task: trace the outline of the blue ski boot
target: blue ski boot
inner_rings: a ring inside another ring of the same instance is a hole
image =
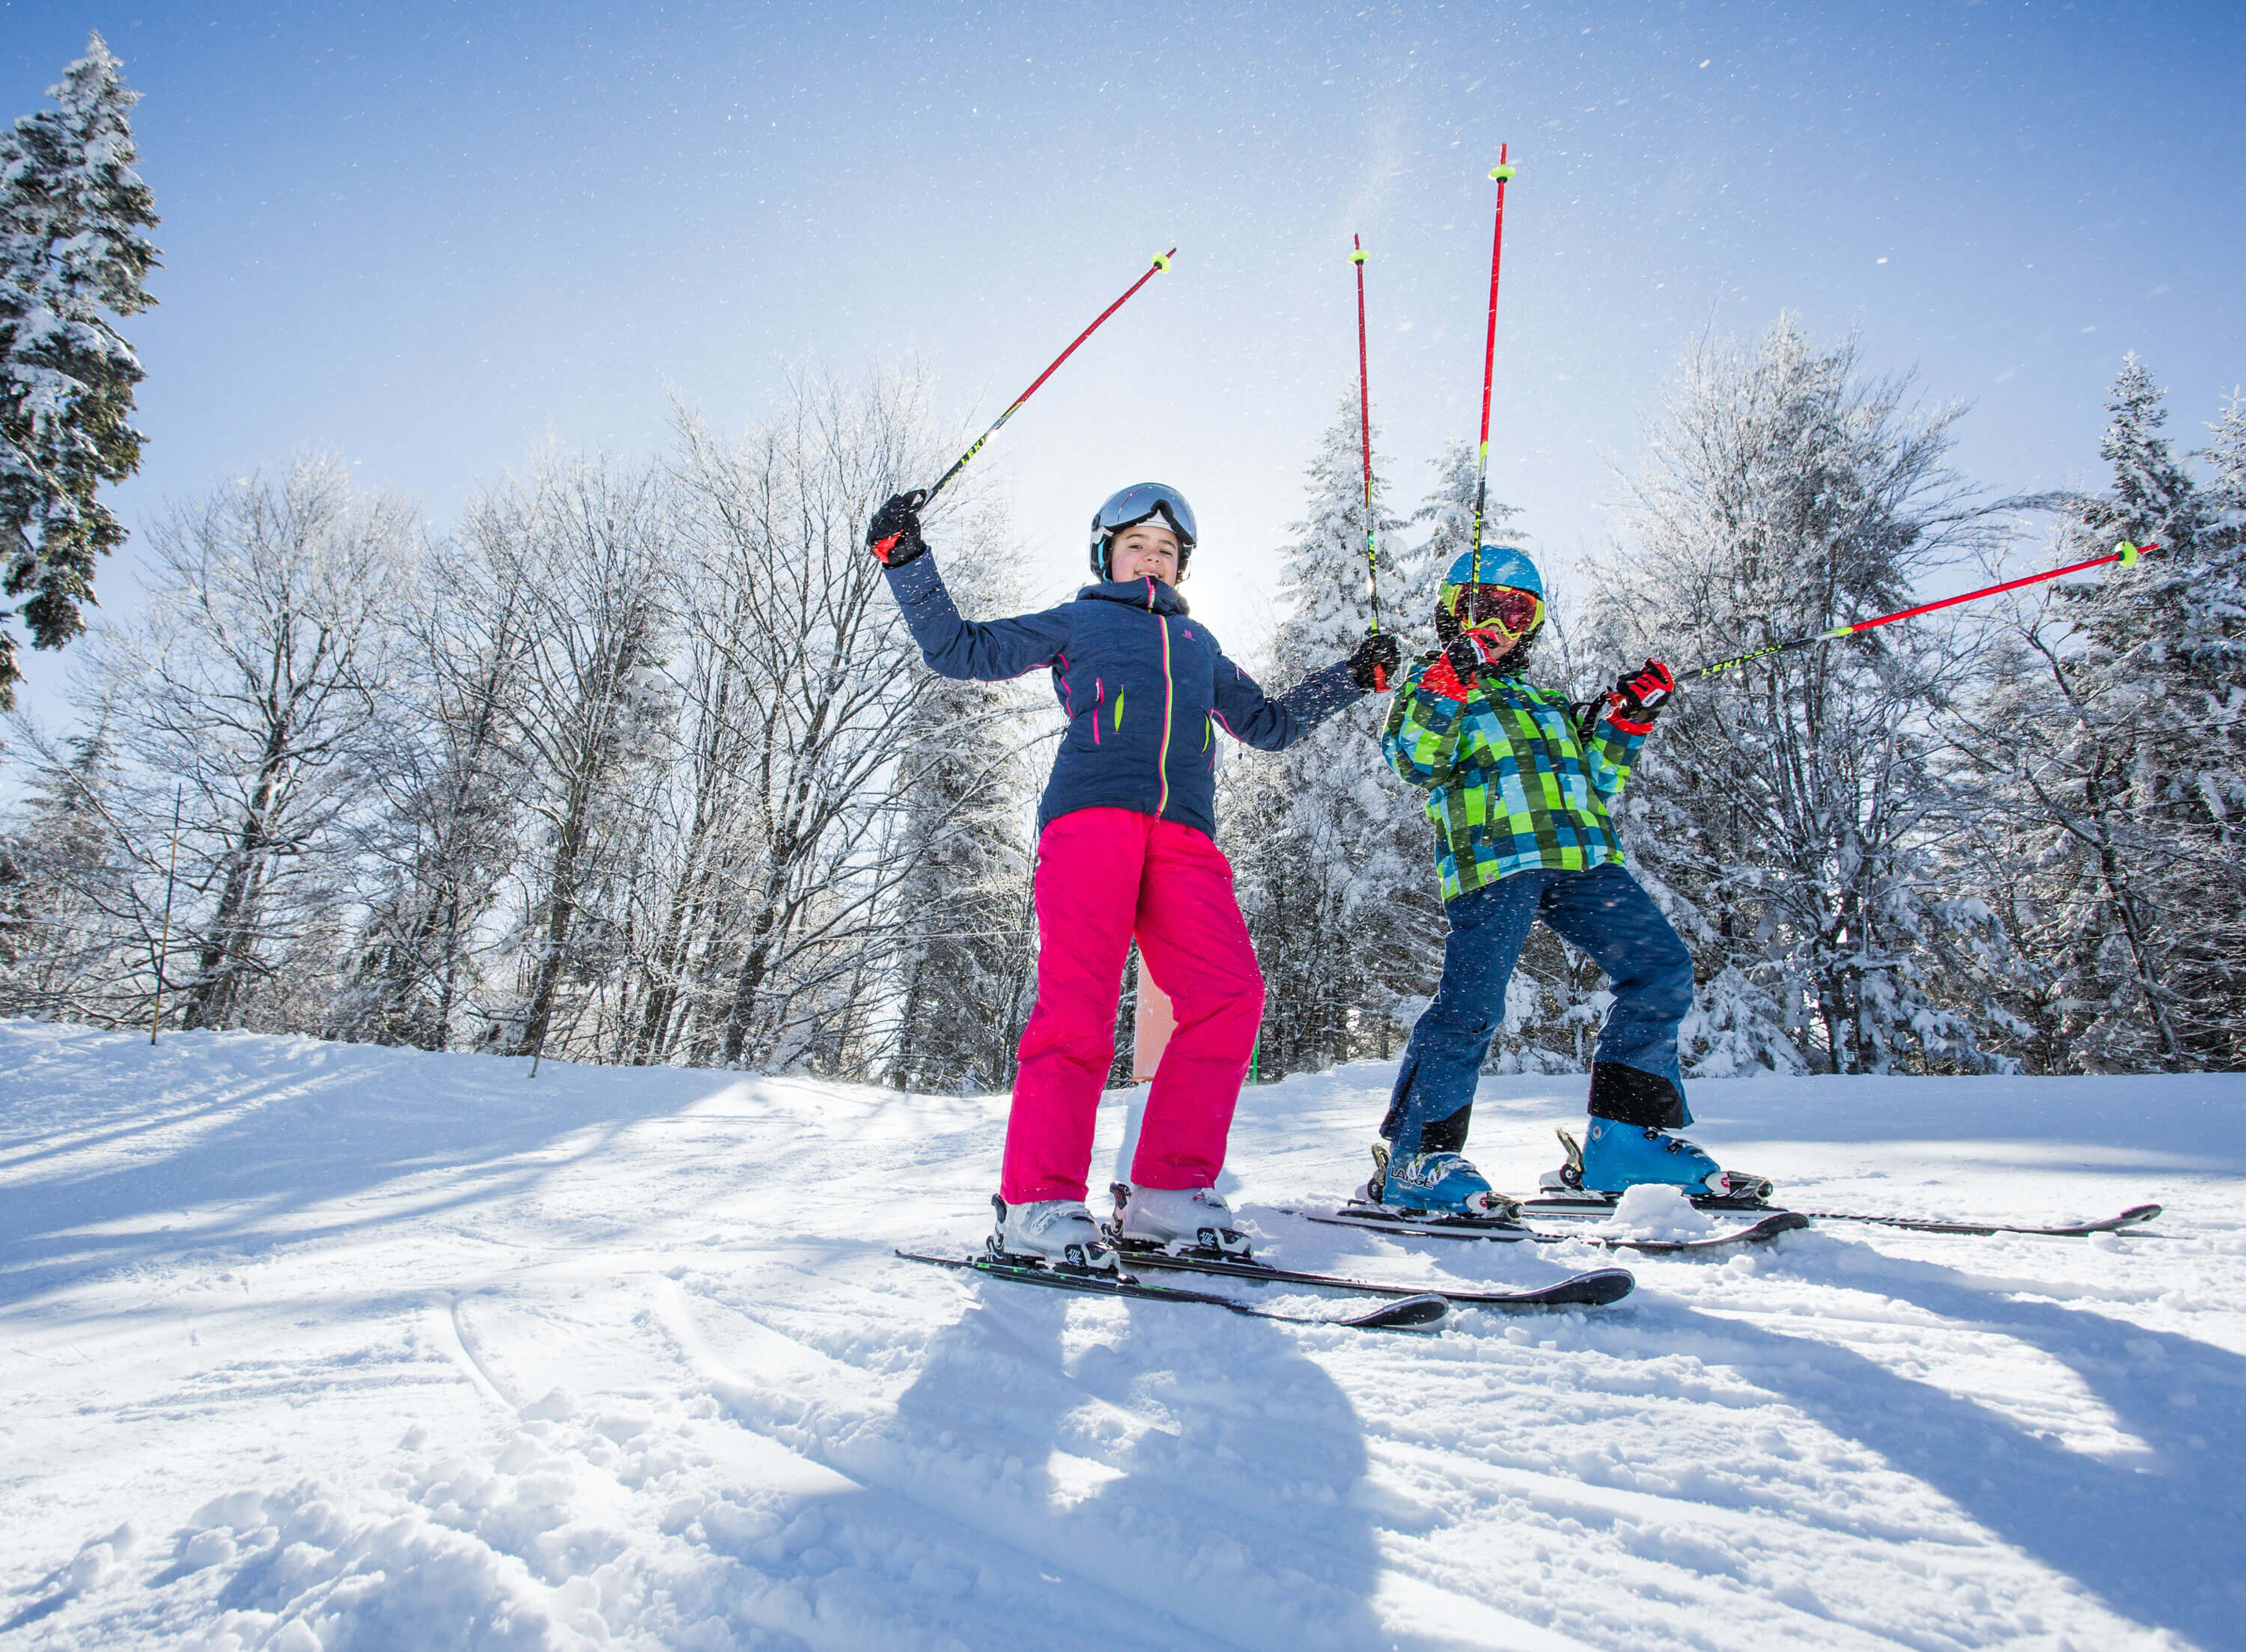
[[[1592,1117],[1582,1150],[1582,1187],[1586,1192],[1618,1194],[1632,1186],[1650,1183],[1674,1186],[1691,1197],[1724,1196],[1730,1192],[1729,1178],[1706,1152],[1687,1140],[1659,1130]]]
[[[1490,1184],[1463,1155],[1452,1152],[1421,1152],[1392,1159],[1385,1143],[1372,1146],[1376,1171],[1361,1194],[1369,1202],[1398,1210],[1509,1220],[1518,1208],[1514,1202],[1494,1192]]]

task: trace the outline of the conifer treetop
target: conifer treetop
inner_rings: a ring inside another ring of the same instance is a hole
[[[145,232],[157,223],[152,192],[138,174],[129,115],[139,97],[125,85],[119,62],[98,32],[49,94],[58,105],[22,118],[0,135],[0,592],[17,600],[34,646],[58,649],[85,631],[81,606],[92,601],[94,560],[123,541],[125,530],[97,497],[101,484],[120,481],[138,469],[144,437],[131,423],[134,390],[144,375],[137,357],[108,318],[142,312],[156,302],[142,284],[160,258]],[[11,637],[0,631],[0,704],[9,704],[20,673]]]

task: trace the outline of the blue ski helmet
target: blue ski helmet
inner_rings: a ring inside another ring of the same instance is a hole
[[[1446,644],[1456,639],[1461,631],[1460,601],[1467,588],[1474,586],[1501,586],[1530,592],[1542,601],[1544,590],[1539,571],[1530,557],[1516,547],[1483,544],[1475,551],[1459,555],[1446,571],[1438,592],[1434,621],[1439,639]]]
[[[1515,547],[1483,544],[1474,552],[1460,554],[1448,569],[1443,582],[1446,588],[1478,584],[1501,585],[1528,590],[1541,597],[1545,595],[1539,570],[1526,553]]]
[[[1189,505],[1177,490],[1161,483],[1140,483],[1116,493],[1103,504],[1092,520],[1090,540],[1090,562],[1092,572],[1103,581],[1111,578],[1109,551],[1113,537],[1126,528],[1159,516],[1179,540],[1178,576],[1181,582],[1197,539],[1195,519]]]

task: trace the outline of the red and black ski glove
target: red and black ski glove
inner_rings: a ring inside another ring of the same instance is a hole
[[[1519,639],[1508,636],[1502,638],[1486,630],[1467,630],[1446,646],[1445,655],[1462,683],[1490,670],[1512,656],[1519,647]]]
[[[1360,690],[1382,693],[1389,690],[1402,652],[1392,633],[1370,632],[1356,646],[1347,661],[1351,679]]]
[[[899,568],[922,555],[928,547],[922,539],[918,511],[927,496],[921,489],[892,496],[876,512],[867,533],[868,546],[872,554],[888,568]]]
[[[1431,691],[1463,703],[1477,676],[1496,674],[1496,670],[1519,648],[1519,640],[1485,631],[1467,630],[1446,643],[1441,655],[1421,677],[1421,685]]]
[[[1663,662],[1649,658],[1638,670],[1623,673],[1608,696],[1609,715],[1616,726],[1630,734],[1649,733],[1655,719],[1666,704],[1675,687],[1673,674]]]

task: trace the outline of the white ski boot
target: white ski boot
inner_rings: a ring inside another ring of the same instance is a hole
[[[1169,1190],[1139,1186],[1120,1182],[1110,1185],[1117,1210],[1112,1230],[1123,1248],[1144,1247],[1235,1259],[1249,1258],[1249,1241],[1234,1227],[1234,1217],[1222,1196],[1213,1188]]]
[[[1083,1200],[1059,1199],[1008,1206],[1000,1196],[993,1195],[994,1228],[986,1247],[997,1257],[1042,1262],[1049,1266],[1091,1271],[1119,1272],[1118,1259]]]

